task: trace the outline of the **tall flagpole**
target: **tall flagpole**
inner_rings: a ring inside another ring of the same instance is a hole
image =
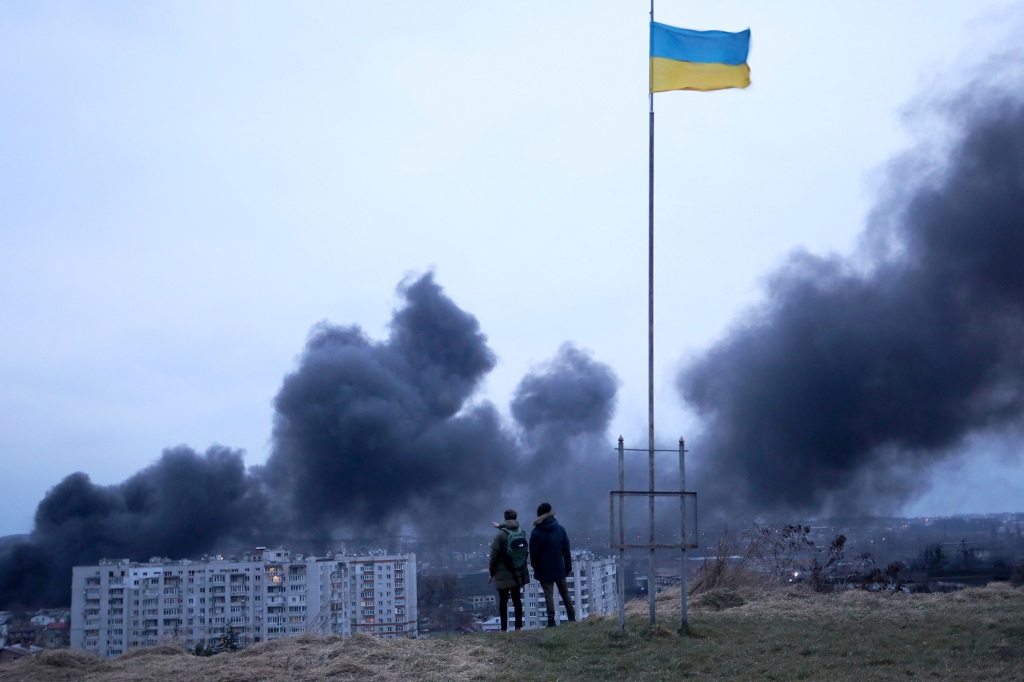
[[[653,92],[649,92],[649,236],[648,263],[649,267],[648,288],[648,314],[649,322],[648,345],[648,405],[649,427],[648,431],[649,441],[649,493],[655,492],[655,468],[654,455],[655,451],[654,408],[654,119]],[[649,498],[649,549],[648,585],[650,616],[651,625],[655,624],[655,593],[654,578],[655,556],[655,499],[653,493]],[[650,21],[654,22],[654,0],[650,2]]]
[[[654,87],[660,92],[667,90],[710,90],[746,87],[750,85],[748,60],[750,29],[737,33],[696,31],[659,24],[656,29],[654,19],[654,0],[650,0],[650,20],[651,42],[649,100],[649,192],[648,227],[649,237],[648,260],[648,407],[649,425],[648,440],[649,462],[649,553],[647,582],[651,624],[655,625],[655,551],[657,546],[655,531],[655,496],[674,494],[655,491],[654,360],[654,192],[654,148],[655,144]],[[679,442],[680,490],[680,542],[678,546],[682,550],[680,572],[682,631],[687,630],[686,596],[686,550],[687,546],[686,499],[694,494],[685,492],[685,443],[681,437]],[[696,77],[692,73],[676,71],[665,65],[671,62],[692,62],[708,66],[709,70]],[[620,500],[627,494],[636,494],[640,491],[620,491]],[[658,62],[658,84],[654,83],[656,58]],[[656,50],[655,37],[659,42]]]

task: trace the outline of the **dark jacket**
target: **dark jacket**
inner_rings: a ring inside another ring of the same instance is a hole
[[[489,573],[498,589],[508,589],[529,583],[529,572],[526,566],[520,569],[517,576],[515,572],[506,565],[505,557],[508,534],[504,529],[511,531],[520,528],[518,520],[513,519],[503,521],[499,528],[497,533],[492,541],[489,562]]]
[[[534,578],[540,583],[555,583],[565,579],[572,570],[570,546],[566,531],[556,520],[553,513],[549,512],[536,519],[530,535],[529,547],[531,564],[534,571]]]

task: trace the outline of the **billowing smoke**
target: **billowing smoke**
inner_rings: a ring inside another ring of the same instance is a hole
[[[858,267],[859,260],[796,253],[770,278],[765,301],[723,339],[683,371],[677,382],[683,397],[703,418],[704,432],[692,448],[705,508],[758,511],[849,512],[892,510],[922,489],[922,469],[960,451],[967,437],[1018,428],[1024,421],[1024,110],[1021,100],[978,84],[964,98],[944,103],[937,113],[948,123],[952,141],[937,155],[934,148],[918,150],[889,167],[887,196],[878,203],[865,242],[870,268]]]
[[[596,512],[606,508],[608,491],[616,487],[617,465],[606,430],[614,411],[618,381],[609,367],[596,361],[583,351],[567,344],[562,347],[552,361],[527,375],[517,387],[511,406],[512,415],[520,426],[525,454],[519,465],[524,468],[522,475],[528,484],[524,492],[531,504],[520,518],[528,518],[542,500],[550,502],[558,516],[576,528],[594,525]]]
[[[274,403],[273,449],[266,465],[245,470],[241,452],[214,446],[201,455],[183,446],[168,451],[154,464],[115,486],[97,486],[83,473],[72,474],[55,486],[39,505],[31,536],[0,551],[0,605],[55,605],[69,602],[71,566],[96,563],[101,557],[145,560],[152,556],[191,557],[240,545],[268,544],[279,538],[374,537],[396,531],[470,535],[491,530],[487,522],[516,499],[535,505],[545,498],[559,509],[603,508],[608,485],[594,500],[584,496],[594,481],[576,474],[585,451],[596,443],[607,453],[607,427],[613,411],[617,383],[609,368],[570,345],[564,346],[553,361],[527,376],[518,388],[512,410],[517,422],[507,423],[492,404],[472,397],[496,361],[474,317],[456,306],[429,274],[398,287],[404,302],[394,314],[387,340],[374,342],[356,326],[315,325],[294,371],[286,377]]]
[[[496,361],[476,320],[445,296],[430,274],[400,288],[407,305],[395,313],[387,342],[373,343],[356,327],[316,326],[294,373],[287,377],[275,401],[274,448],[266,469],[268,483],[284,498],[298,526],[328,529],[341,525],[360,536],[421,524],[439,527],[468,518],[480,518],[499,496],[516,459],[516,444],[492,404],[467,402]]]
[[[256,480],[246,474],[241,452],[214,445],[201,455],[184,446],[166,450],[156,463],[138,472],[119,485],[103,486],[93,484],[85,473],[72,473],[51,489],[37,507],[34,530],[29,539],[10,546],[0,558],[0,604],[67,604],[72,566],[104,557],[146,559],[152,556],[188,557],[210,551],[229,541],[251,541],[266,524],[261,512],[266,505]]]

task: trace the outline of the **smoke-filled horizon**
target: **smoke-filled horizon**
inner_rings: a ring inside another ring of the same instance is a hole
[[[505,508],[517,505],[525,521],[541,501],[551,502],[562,519],[589,524],[605,502],[614,472],[607,432],[614,410],[618,381],[610,369],[570,343],[560,347],[553,359],[528,373],[513,394],[510,424],[490,402],[473,398],[497,360],[474,316],[458,307],[428,273],[398,286],[404,302],[394,313],[387,340],[373,341],[357,326],[315,324],[294,370],[286,376],[276,397],[272,451],[265,465],[245,468],[242,452],[217,445],[200,454],[184,445],[165,450],[157,462],[116,485],[96,486],[85,472],[72,473],[50,489],[37,508],[32,534],[0,551],[0,605],[65,604],[69,597],[71,567],[109,558],[189,557],[278,537],[365,538],[410,531],[425,537],[486,534]],[[606,453],[604,468],[593,454],[594,448]]]
[[[979,80],[957,96],[932,106],[948,133],[889,165],[885,193],[875,206],[862,253],[853,258],[795,253],[769,279],[765,300],[736,324],[729,334],[682,370],[677,382],[682,398],[699,413],[703,430],[692,446],[702,506],[707,513],[887,513],[922,492],[930,466],[960,455],[966,440],[1012,433],[1024,424],[1024,143],[1024,104],[1017,94]]]
[[[765,302],[677,377],[681,394],[703,420],[701,436],[689,439],[690,488],[699,492],[705,520],[709,513],[842,514],[889,511],[921,492],[929,466],[957,457],[966,440],[1019,431],[1024,411],[1024,176],[1024,105],[1019,97],[979,84],[939,106],[950,133],[939,151],[926,146],[892,163],[861,253],[849,258],[796,253],[770,279]],[[615,410],[618,381],[611,368],[569,343],[525,375],[512,395],[509,419],[477,394],[497,359],[475,317],[455,304],[429,274],[402,283],[387,339],[375,340],[356,325],[317,324],[274,400],[273,447],[265,465],[246,468],[242,451],[216,445],[202,453],[183,445],[165,450],[156,462],[115,485],[95,485],[83,471],[70,474],[50,489],[38,506],[31,535],[0,550],[0,606],[66,603],[72,566],[109,558],[191,557],[239,543],[265,543],[267,537],[368,537],[400,531],[432,536],[484,534],[503,509],[512,505],[528,520],[538,502],[549,501],[570,529],[606,523],[607,491],[614,487],[615,467],[609,423]]]

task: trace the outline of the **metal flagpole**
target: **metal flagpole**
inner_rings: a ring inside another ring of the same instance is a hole
[[[649,93],[649,243],[648,312],[649,322],[648,345],[648,361],[649,465],[649,492],[654,493],[655,489],[654,402],[654,118],[653,93]],[[651,546],[649,551],[648,584],[650,619],[651,624],[655,624],[655,597],[654,576],[655,554],[655,500],[653,494],[649,498],[649,541]],[[651,0],[650,21],[654,22],[654,0]]]
[[[688,628],[687,601],[687,591],[688,587],[687,580],[686,551],[687,540],[686,525],[686,497],[684,493],[686,489],[685,466],[685,438],[679,437],[679,446],[680,510],[680,520],[681,524],[680,533],[681,555],[680,582],[681,633],[685,633]]]
[[[624,574],[625,560],[624,503],[625,505],[625,497],[619,497],[618,520],[619,535],[618,539],[619,549],[619,567],[617,572],[618,584],[619,614],[619,630],[624,632],[625,626],[625,578]],[[618,491],[625,491],[624,461],[624,438],[620,435],[618,441]],[[612,521],[612,529],[615,521],[613,516]],[[612,540],[614,544],[615,539],[613,534]]]

